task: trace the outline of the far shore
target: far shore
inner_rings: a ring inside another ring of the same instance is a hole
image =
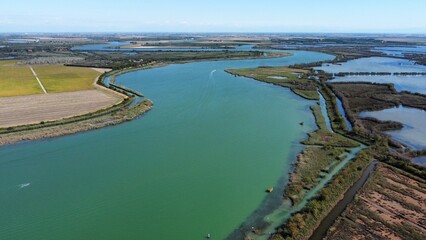
[[[25,141],[56,137],[96,129],[103,127],[120,124],[120,123],[131,120],[138,117],[151,109],[153,105],[152,101],[148,99],[142,100],[143,104],[129,107],[134,100],[134,97],[123,89],[115,89],[104,86],[103,82],[106,77],[110,77],[110,81],[114,83],[117,76],[130,72],[167,66],[169,64],[181,64],[193,62],[218,61],[225,60],[237,60],[259,58],[266,58],[283,57],[293,55],[290,53],[278,53],[265,56],[239,58],[239,57],[223,59],[186,60],[170,62],[152,62],[139,67],[116,70],[101,68],[91,68],[103,74],[94,79],[94,88],[104,93],[119,97],[123,100],[109,107],[100,109],[95,111],[62,119],[47,121],[18,126],[13,126],[6,128],[0,129],[0,146],[12,144]],[[137,112],[136,116],[129,117],[126,115],[130,112]]]

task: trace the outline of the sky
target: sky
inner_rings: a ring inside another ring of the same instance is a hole
[[[351,33],[426,33],[426,0],[265,0],[261,1],[241,0],[153,0],[149,1],[141,0],[104,0],[100,1],[88,0],[73,0],[65,1],[43,0],[13,0],[0,2],[0,32],[299,32],[318,33],[322,32]]]

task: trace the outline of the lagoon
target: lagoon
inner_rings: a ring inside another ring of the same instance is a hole
[[[245,78],[231,76],[223,71],[229,68],[251,68],[264,65],[275,66],[329,60],[335,57],[325,54],[292,50],[294,56],[272,59],[202,62],[170,65],[165,67],[127,73],[116,78],[117,83],[136,90],[154,101],[154,109],[135,121],[116,126],[70,136],[0,147],[0,239],[199,239],[203,239],[209,232],[214,239],[224,239],[256,210],[266,198],[278,198],[283,192],[277,191],[269,195],[265,193],[265,188],[273,186],[281,189],[297,153],[302,147],[298,142],[305,138],[307,133],[315,129],[314,119],[308,108],[316,102],[302,99],[286,89]],[[303,121],[304,127],[298,124]]]
[[[400,107],[382,110],[383,111],[368,112],[364,112],[359,115],[362,117],[372,117],[384,121],[393,121],[400,122],[404,125],[403,129],[394,131],[388,131],[387,133],[393,137],[396,140],[409,147],[416,150],[420,150],[426,148],[426,126],[424,123],[426,119],[426,111],[418,109],[400,106]]]

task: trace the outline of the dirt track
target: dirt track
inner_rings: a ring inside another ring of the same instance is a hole
[[[0,98],[0,128],[35,123],[39,123],[42,121],[56,120],[77,115],[79,115],[95,111],[112,105],[122,100],[121,99],[111,94],[107,94],[99,90],[88,90],[86,91],[71,92],[54,94],[42,94],[26,96],[10,97]]]

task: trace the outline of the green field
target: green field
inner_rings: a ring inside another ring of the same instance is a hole
[[[43,92],[28,66],[24,65],[16,65],[16,61],[10,60],[0,61],[0,97],[5,97],[36,94],[41,94]]]
[[[76,91],[92,89],[94,88],[93,83],[96,77],[100,75],[100,73],[90,68],[76,67],[69,67],[61,65],[34,65],[33,68],[40,80],[42,82],[48,93],[52,93]],[[27,95],[40,94],[44,94],[36,79],[32,73],[28,65],[19,65],[16,60],[4,60],[0,62],[0,97],[6,97]]]
[[[89,68],[77,67],[70,67],[59,65],[40,65],[36,66],[33,66],[33,68],[46,89],[48,93],[52,93],[65,92],[85,90],[94,88],[93,83],[96,77],[100,75],[100,73],[94,70]]]

